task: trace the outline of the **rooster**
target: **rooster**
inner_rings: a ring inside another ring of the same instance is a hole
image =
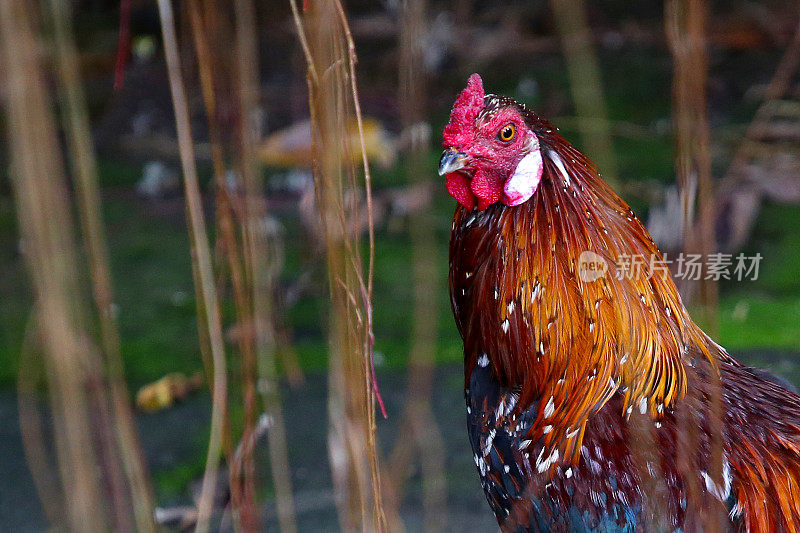
[[[486,93],[476,73],[456,100],[443,136],[445,149],[438,168],[457,203],[450,242],[450,290],[453,313],[464,344],[467,426],[481,485],[503,531],[800,531],[800,397],[759,371],[740,365],[690,319],[668,270],[646,261],[639,276],[616,276],[610,267],[625,255],[661,259],[658,248],[633,210],[605,183],[591,161],[559,135],[555,128],[516,100]],[[608,267],[583,276],[584,258]]]

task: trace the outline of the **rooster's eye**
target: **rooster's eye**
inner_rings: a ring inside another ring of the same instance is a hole
[[[514,138],[516,131],[515,125],[513,123],[509,123],[500,130],[498,134],[498,139],[504,142],[509,142]]]

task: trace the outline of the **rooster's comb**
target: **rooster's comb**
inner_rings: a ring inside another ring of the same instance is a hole
[[[459,146],[467,143],[472,138],[475,118],[484,106],[484,90],[481,77],[477,74],[471,74],[466,87],[460,94],[456,100],[451,111],[449,122],[445,127],[443,132],[444,146]]]

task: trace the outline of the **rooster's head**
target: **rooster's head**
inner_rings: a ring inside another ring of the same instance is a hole
[[[480,76],[474,73],[469,79],[467,86],[456,99],[443,135],[445,149],[439,165],[439,175],[446,175],[447,190],[460,204],[470,210],[476,206],[482,210],[497,202],[510,206],[516,206],[525,202],[534,194],[541,180],[543,164],[539,141],[526,120],[524,107],[511,99],[485,94]]]

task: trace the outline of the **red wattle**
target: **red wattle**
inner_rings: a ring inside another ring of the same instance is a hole
[[[502,193],[502,188],[501,184],[497,183],[495,179],[486,172],[479,170],[474,173],[470,187],[472,192],[478,199],[478,206],[481,211],[494,203],[500,200]]]
[[[447,174],[446,179],[446,186],[447,192],[463,206],[468,209],[473,209],[475,202],[475,197],[470,188],[470,180],[462,174],[457,172],[453,173]]]

